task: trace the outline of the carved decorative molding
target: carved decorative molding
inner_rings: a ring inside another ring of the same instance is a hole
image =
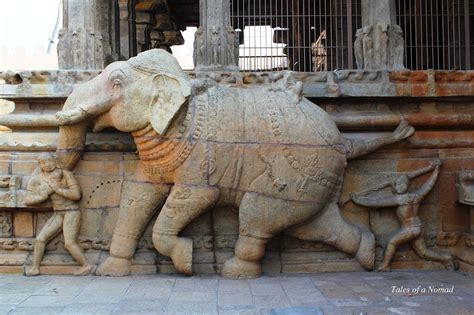
[[[341,70],[333,72],[319,72],[315,73],[291,72],[294,78],[303,82],[303,96],[308,97],[328,98],[341,97],[432,97],[455,96],[474,96],[474,71],[440,71],[426,70],[418,71]],[[0,98],[12,99],[21,98],[65,98],[71,93],[74,86],[88,81],[98,75],[101,71],[77,71],[73,70],[39,71],[23,71],[19,72],[9,71],[0,72],[0,80],[3,79],[4,83],[0,82]],[[192,78],[208,79],[227,85],[240,84],[249,85],[258,84],[265,84],[278,81],[284,76],[284,72],[261,72],[251,73],[219,71],[204,72],[186,72]]]
[[[0,212],[0,237],[10,237],[14,234],[13,233],[12,216],[10,212]]]

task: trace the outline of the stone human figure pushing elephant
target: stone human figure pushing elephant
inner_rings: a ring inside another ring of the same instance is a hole
[[[47,221],[41,230],[35,241],[33,259],[33,265],[25,272],[27,276],[35,276],[40,274],[40,264],[42,260],[47,243],[62,230],[64,235],[65,248],[81,266],[74,274],[79,276],[88,275],[93,271],[93,266],[88,263],[82,250],[77,243],[77,239],[81,224],[81,213],[79,207],[78,201],[81,197],[81,192],[79,184],[72,172],[60,168],[55,155],[51,153],[41,153],[38,158],[39,167],[34,173],[28,184],[25,205],[35,205],[40,204],[51,198],[54,213]]]

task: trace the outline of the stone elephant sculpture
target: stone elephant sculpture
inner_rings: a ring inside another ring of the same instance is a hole
[[[110,255],[97,270],[97,275],[124,276],[130,273],[132,259],[140,236],[156,211],[163,204],[153,229],[153,243],[158,252],[171,258],[177,270],[185,274],[192,274],[192,240],[178,235],[183,228],[206,211],[216,206],[233,206],[239,209],[239,234],[234,257],[224,263],[222,275],[232,278],[258,277],[261,273],[261,262],[266,244],[274,235],[283,231],[300,239],[325,242],[355,257],[364,268],[374,269],[374,240],[373,233],[344,221],[337,204],[347,161],[373,151],[382,146],[396,142],[412,135],[415,129],[404,122],[391,135],[368,141],[344,139],[327,113],[317,106],[301,96],[302,84],[292,79],[290,73],[284,74],[273,83],[250,86],[239,84],[225,86],[206,79],[189,79],[172,55],[162,50],[152,49],[128,60],[113,63],[94,79],[77,87],[68,98],[57,117],[61,124],[57,154],[64,165],[71,170],[80,158],[83,150],[87,125],[92,122],[94,132],[109,126],[132,134],[139,153],[139,162],[134,176],[123,183],[120,209],[110,248]]]

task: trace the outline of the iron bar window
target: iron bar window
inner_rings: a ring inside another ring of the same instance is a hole
[[[474,0],[396,0],[397,22],[403,30],[406,44],[405,64],[408,69],[415,70],[424,70],[428,69],[439,70],[466,70],[473,69],[474,55],[474,14]]]
[[[329,71],[340,69],[355,68],[355,62],[353,52],[353,41],[356,30],[361,27],[361,9],[360,0],[231,0],[231,19],[234,28],[239,34],[240,48],[239,64],[242,71],[255,71],[288,70],[309,72],[314,71]]]

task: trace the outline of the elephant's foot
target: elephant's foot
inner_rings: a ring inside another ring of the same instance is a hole
[[[77,269],[74,273],[75,276],[85,276],[91,274],[93,272],[94,266],[87,264]]]
[[[179,237],[177,240],[172,252],[171,258],[177,271],[183,274],[188,275],[192,275],[192,263],[193,245],[193,241],[189,238]]]
[[[130,275],[131,271],[131,260],[127,259],[110,256],[98,268],[95,275],[104,276],[112,276],[117,277]]]
[[[357,260],[365,269],[369,270],[373,270],[375,263],[375,240],[374,235],[370,232],[366,231],[362,231],[360,240],[359,247],[355,256]]]
[[[242,260],[236,257],[234,257],[229,259],[224,263],[223,268],[221,274],[224,277],[232,279],[247,279],[260,277],[262,273],[262,268],[260,262],[248,261]]]
[[[28,269],[27,269],[25,273],[26,276],[38,276],[40,274],[40,270],[39,267],[32,267]]]
[[[448,259],[443,263],[446,269],[450,271],[454,271],[456,269],[452,258],[453,257],[449,256],[449,259]]]
[[[381,266],[375,271],[380,272],[390,272],[391,270],[390,266],[388,265],[383,265]]]

